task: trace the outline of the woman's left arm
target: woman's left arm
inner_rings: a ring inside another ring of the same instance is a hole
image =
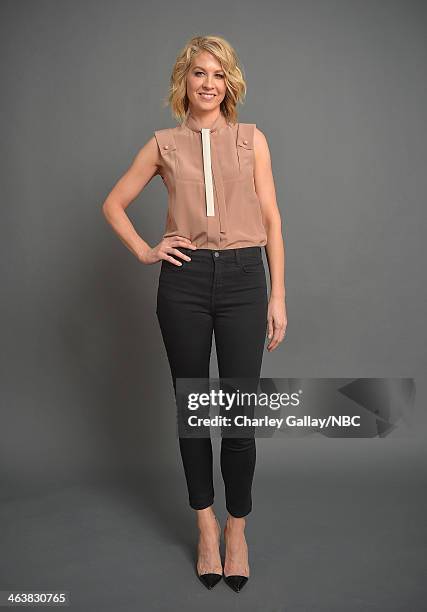
[[[277,204],[270,152],[265,135],[256,127],[254,137],[254,179],[256,192],[260,201],[263,220],[267,235],[266,251],[270,275],[271,289],[268,308],[268,337],[270,341],[266,350],[273,351],[283,339],[286,331],[287,324],[285,278],[285,247],[282,232],[280,211]]]

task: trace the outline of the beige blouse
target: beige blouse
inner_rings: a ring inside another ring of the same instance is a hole
[[[253,144],[255,124],[227,123],[222,112],[211,128],[200,128],[198,120],[188,112],[184,122],[177,127],[154,131],[159,150],[159,165],[156,174],[160,175],[168,191],[168,210],[163,238],[178,235],[188,238],[198,247],[217,250],[253,246],[264,246],[267,242],[267,236],[263,221],[260,202],[256,193],[253,174],[254,166]]]

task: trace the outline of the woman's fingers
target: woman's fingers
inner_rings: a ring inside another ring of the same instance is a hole
[[[164,259],[178,266],[182,266],[182,262],[180,259],[176,259],[172,256],[178,257],[186,261],[190,261],[191,259],[189,256],[183,253],[179,250],[179,246],[195,250],[198,248],[192,244],[191,240],[181,236],[172,236],[164,239],[164,248],[163,248],[165,255]]]
[[[268,319],[268,338],[270,341],[273,335],[273,318],[270,316]]]
[[[183,246],[188,248],[192,248],[194,250],[198,248],[192,243],[193,242],[189,239],[181,236],[175,236],[168,240],[170,240],[170,246]]]
[[[285,324],[280,324],[273,321],[274,332],[273,333],[272,339],[267,348],[270,351],[274,350],[283,340],[284,339],[286,327]]]

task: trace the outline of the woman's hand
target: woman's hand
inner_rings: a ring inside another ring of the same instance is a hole
[[[141,255],[140,259],[142,263],[149,264],[157,263],[159,261],[163,259],[179,266],[183,263],[171,256],[174,255],[180,257],[186,261],[191,261],[190,257],[180,251],[175,247],[183,247],[195,250],[198,248],[188,239],[180,236],[165,237],[158,245],[146,251]]]
[[[267,347],[267,350],[272,351],[277,348],[279,344],[284,338],[286,332],[287,322],[285,299],[281,297],[270,296],[268,307],[268,313],[267,317],[268,321],[268,337],[270,341]]]

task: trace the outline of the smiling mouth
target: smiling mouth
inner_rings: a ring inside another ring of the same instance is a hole
[[[216,94],[207,94],[202,92],[198,94],[198,95],[204,99],[205,99],[209,100],[214,98]]]

